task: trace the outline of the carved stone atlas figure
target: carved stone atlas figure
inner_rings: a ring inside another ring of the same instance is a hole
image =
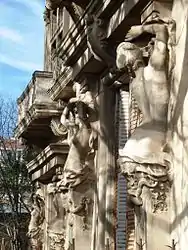
[[[167,114],[169,99],[169,86],[170,82],[168,78],[169,62],[169,46],[171,38],[171,32],[174,28],[174,21],[170,19],[168,20],[162,20],[158,16],[142,25],[132,26],[125,38],[125,41],[120,44],[117,49],[117,58],[116,63],[118,68],[121,69],[128,68],[131,78],[130,88],[133,95],[143,116],[142,122],[133,133],[125,145],[119,160],[120,166],[123,174],[126,175],[128,182],[128,192],[133,203],[140,206],[142,203],[141,195],[143,186],[146,186],[152,189],[161,185],[160,183],[168,182],[168,173],[170,165],[170,156],[165,150],[166,144],[167,118]],[[147,66],[144,61],[142,50],[138,46],[133,43],[142,33],[148,33],[155,37],[151,39],[154,41],[153,49],[150,52],[149,60]]]

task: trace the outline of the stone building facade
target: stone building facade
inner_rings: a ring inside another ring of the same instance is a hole
[[[33,249],[92,250],[140,250],[163,250],[167,249],[186,250],[188,246],[187,196],[188,191],[187,180],[188,176],[187,165],[188,159],[187,128],[187,86],[188,52],[187,43],[188,0],[105,0],[101,1],[77,0],[73,1],[47,0],[44,14],[45,32],[44,71],[35,71],[30,82],[18,100],[19,114],[16,135],[25,139],[27,143],[38,148],[39,155],[28,164],[28,170],[32,179],[36,184],[36,192],[33,197],[33,208],[28,232]]]

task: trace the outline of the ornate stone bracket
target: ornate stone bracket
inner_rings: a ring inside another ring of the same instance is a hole
[[[153,208],[153,212],[159,212],[166,211],[168,207],[166,201],[167,195],[169,191],[171,180],[168,172],[166,167],[158,164],[141,164],[134,162],[123,160],[120,159],[119,163],[120,165],[122,174],[124,175],[127,181],[127,192],[129,196],[131,202],[135,205],[139,206],[143,204],[142,196],[143,192],[143,188],[146,187],[150,190]]]

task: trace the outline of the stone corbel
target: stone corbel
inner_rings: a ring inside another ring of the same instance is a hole
[[[121,167],[121,172],[125,177],[127,181],[127,191],[129,199],[134,205],[139,206],[143,205],[143,188],[146,187],[149,191],[150,189],[153,211],[154,213],[159,212],[167,211],[168,207],[166,200],[171,184],[171,180],[170,173],[166,167],[159,164],[141,164],[131,161],[127,159],[119,159],[119,163]]]

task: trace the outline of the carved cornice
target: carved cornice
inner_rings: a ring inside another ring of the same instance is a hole
[[[54,103],[56,104],[42,103],[44,104],[33,104],[29,110],[26,113],[24,117],[19,123],[16,128],[15,132],[15,136],[17,137],[21,137],[28,129],[28,128],[32,127],[32,123],[34,126],[35,121],[38,119],[46,118],[49,117],[49,118],[54,116],[61,115],[62,111],[62,107],[61,109],[58,104]],[[50,124],[46,124],[47,126]]]
[[[63,158],[65,159],[61,162],[64,162],[68,153],[69,147],[65,140],[65,142],[63,143],[55,143],[51,144],[44,149],[36,158],[27,164],[27,168],[29,173],[32,173],[38,170],[39,169],[43,168],[51,159],[57,155],[62,155],[62,160]],[[49,171],[49,169],[47,170],[46,168],[46,171]]]

